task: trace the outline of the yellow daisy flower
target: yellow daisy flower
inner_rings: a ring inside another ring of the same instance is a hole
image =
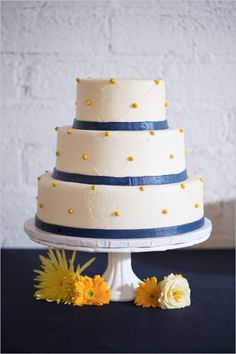
[[[87,268],[96,258],[92,258],[81,267],[78,265],[76,271],[74,268],[74,262],[76,254],[76,251],[73,251],[71,259],[68,262],[64,250],[61,251],[55,248],[55,253],[49,248],[48,254],[48,258],[40,255],[41,265],[42,270],[34,270],[37,275],[34,280],[38,283],[33,286],[37,289],[34,294],[34,297],[39,300],[45,300],[49,302],[53,302],[54,301],[58,303],[62,302],[66,304],[71,304],[74,293],[74,281],[80,276],[81,272]]]
[[[136,290],[134,303],[138,306],[149,307],[157,307],[158,305],[158,300],[160,296],[160,288],[158,284],[157,279],[156,277],[146,278],[143,282],[139,282],[139,286]]]
[[[74,305],[82,306],[85,305],[94,305],[101,306],[110,302],[111,295],[111,291],[104,279],[100,275],[96,275],[92,278],[87,276],[81,276],[75,280],[74,286],[75,294],[73,301]]]

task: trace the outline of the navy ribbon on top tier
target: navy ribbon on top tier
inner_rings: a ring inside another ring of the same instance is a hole
[[[109,131],[130,131],[135,130],[133,131],[152,130],[163,130],[168,128],[168,124],[167,120],[159,121],[154,121],[132,122],[104,122],[84,121],[75,119],[72,127],[73,129],[88,130]]]
[[[158,185],[176,183],[181,182],[187,179],[188,177],[186,169],[178,174],[174,174],[155,176],[133,176],[121,177],[101,176],[85,175],[83,174],[71,173],[60,171],[54,168],[52,175],[53,178],[64,181],[71,182],[87,184],[106,185],[136,186],[143,185]]]
[[[165,227],[154,228],[140,229],[97,229],[79,228],[53,224],[47,223],[39,219],[36,214],[35,219],[35,225],[42,230],[60,235],[64,235],[76,237],[101,238],[128,239],[133,238],[162,237],[176,235],[184,233],[193,231],[200,228],[204,225],[204,217],[196,221],[185,224],[173,226]]]

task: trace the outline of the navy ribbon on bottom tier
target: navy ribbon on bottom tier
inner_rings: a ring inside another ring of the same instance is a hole
[[[82,183],[86,184],[107,185],[117,185],[128,186],[151,185],[158,185],[176,183],[181,182],[187,179],[188,177],[186,169],[178,174],[163,175],[157,176],[132,176],[122,177],[100,176],[85,175],[83,174],[71,173],[60,171],[54,168],[52,175],[53,178],[64,181],[69,182]]]
[[[181,234],[199,229],[204,225],[204,217],[198,220],[193,222],[175,226],[164,227],[158,228],[136,229],[98,229],[78,228],[66,226],[47,223],[39,219],[36,214],[35,219],[35,225],[40,229],[44,231],[64,236],[82,237],[87,238],[118,239],[145,238],[160,237],[171,236]]]

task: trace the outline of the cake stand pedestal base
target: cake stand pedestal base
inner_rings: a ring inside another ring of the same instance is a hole
[[[72,250],[78,250],[86,252],[104,252],[108,253],[108,263],[107,268],[103,276],[110,286],[112,293],[111,301],[133,301],[136,287],[140,281],[133,271],[131,264],[131,253],[136,252],[143,252],[162,251],[179,248],[188,247],[205,241],[209,238],[212,228],[211,220],[205,218],[204,226],[197,230],[178,235],[161,237],[129,239],[99,239],[75,237],[50,233],[37,228],[34,223],[34,218],[29,218],[24,225],[24,229],[26,233],[32,241],[51,247]]]
[[[108,263],[107,268],[103,276],[108,284],[112,291],[112,301],[132,301],[134,298],[134,294],[135,290],[138,286],[139,282],[141,281],[134,273],[131,264],[131,253],[108,253]]]

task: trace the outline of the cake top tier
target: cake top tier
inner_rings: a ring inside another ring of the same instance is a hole
[[[113,78],[107,79],[77,79],[76,119],[81,121],[108,122],[144,122],[149,121],[153,122],[166,120],[166,111],[167,103],[165,95],[165,84],[163,80],[150,80],[128,79]]]

